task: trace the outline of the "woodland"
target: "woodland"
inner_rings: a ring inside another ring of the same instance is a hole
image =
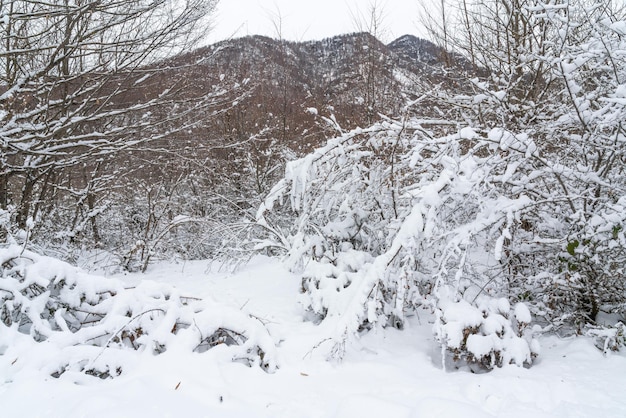
[[[146,283],[132,287],[73,267],[94,254],[105,254],[107,272],[148,273],[156,261],[216,260],[234,271],[258,255],[276,258],[297,277],[305,321],[330,330],[322,342],[328,358],[341,359],[357,338],[380,328],[403,329],[410,318],[425,310],[433,315],[433,337],[442,351],[441,365],[483,372],[512,364],[530,368],[540,355],[539,339],[545,335],[588,337],[606,354],[625,349],[626,331],[626,10],[622,2],[599,0],[495,0],[447,2],[425,12],[422,21],[432,40],[404,37],[388,45],[379,42],[380,8],[363,13],[358,33],[315,42],[296,43],[282,39],[279,23],[275,39],[251,37],[201,45],[217,1],[197,0],[1,0],[0,6],[0,359],[18,341],[55,344],[63,352],[44,370],[54,378],[74,371],[106,379],[123,374],[122,359],[127,350],[160,354],[170,350],[204,352],[228,345],[232,359],[273,373],[280,368],[277,343],[263,322],[243,311]]]

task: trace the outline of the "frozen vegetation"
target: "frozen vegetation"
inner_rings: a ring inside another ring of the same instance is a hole
[[[348,35],[305,45],[256,37],[190,52],[216,2],[203,0],[99,2],[13,0],[0,3],[3,48],[0,58],[0,415],[10,417],[218,416],[223,417],[625,417],[626,325],[626,8],[600,1],[464,1],[454,15],[456,36],[448,37],[451,26],[430,21],[447,49],[407,36],[386,47],[370,33]],[[308,52],[324,64],[298,71]],[[229,71],[213,66],[222,52]]]
[[[99,280],[122,287],[151,289],[150,295],[174,294],[205,300],[205,305],[220,306],[227,312],[237,311],[236,317],[252,317],[267,329],[276,348],[277,370],[269,373],[247,361],[231,361],[239,353],[229,347],[216,348],[200,353],[191,349],[198,342],[195,335],[157,355],[152,349],[135,350],[127,344],[114,344],[100,357],[99,364],[115,364],[123,369],[120,376],[103,380],[79,371],[80,361],[104,352],[101,347],[64,346],[59,342],[35,343],[29,335],[18,336],[3,326],[0,336],[0,399],[3,417],[110,417],[123,416],[146,417],[186,416],[253,417],[456,417],[561,417],[584,416],[623,417],[626,413],[623,387],[626,358],[623,353],[602,354],[591,339],[548,335],[539,338],[543,350],[532,368],[509,366],[487,373],[474,374],[462,369],[442,369],[441,352],[432,332],[435,316],[425,308],[406,320],[404,330],[375,328],[348,346],[343,361],[328,361],[325,347],[328,330],[306,320],[300,303],[299,279],[274,258],[258,257],[234,275],[220,271],[219,264],[202,261],[158,264],[151,266],[147,274],[128,274]],[[51,368],[75,358],[76,364],[57,378],[50,377]],[[51,262],[48,270],[61,271],[58,262]],[[126,318],[127,329],[137,324]],[[221,314],[204,323],[216,323]],[[82,271],[82,277],[95,277]]]

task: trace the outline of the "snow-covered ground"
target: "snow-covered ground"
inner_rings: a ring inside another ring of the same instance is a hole
[[[234,274],[219,271],[215,265],[200,261],[177,264],[159,264],[152,266],[147,274],[122,276],[127,283],[149,280],[171,284],[191,296],[214,299],[253,315],[265,324],[279,345],[279,369],[273,374],[265,373],[261,368],[223,361],[211,350],[203,354],[168,351],[158,356],[145,352],[119,377],[107,380],[67,373],[56,379],[30,368],[9,378],[0,375],[0,417],[22,417],[134,417],[343,417],[347,418],[488,417],[626,417],[626,355],[618,353],[605,357],[587,338],[561,339],[554,336],[541,338],[542,354],[531,370],[510,366],[484,374],[441,370],[428,312],[412,318],[405,330],[374,330],[350,346],[342,362],[328,362],[317,346],[324,337],[324,329],[304,320],[298,304],[299,279],[288,272],[275,260],[258,258]]]

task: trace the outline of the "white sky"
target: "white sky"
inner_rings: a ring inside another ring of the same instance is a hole
[[[260,34],[272,37],[278,37],[274,22],[282,21],[282,38],[289,40],[317,40],[340,34],[359,31],[353,15],[368,15],[371,4],[376,4],[383,12],[383,31],[379,39],[389,42],[405,34],[423,35],[419,30],[418,16],[421,0],[221,0],[214,16],[214,28],[209,39],[211,43],[232,37]],[[281,19],[276,18],[280,15]]]

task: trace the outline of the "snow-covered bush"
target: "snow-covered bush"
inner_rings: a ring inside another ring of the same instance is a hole
[[[255,364],[270,372],[277,367],[275,346],[265,327],[258,321],[239,311],[209,300],[202,300],[182,295],[175,289],[145,281],[133,288],[126,288],[121,281],[90,275],[66,263],[30,252],[16,246],[0,249],[0,354],[8,355],[18,341],[28,338],[33,345],[44,344],[57,355],[40,366],[51,375],[58,376],[67,371],[78,371],[105,378],[118,375],[124,371],[128,350],[159,354],[171,349],[199,353],[219,347],[227,358],[251,365]]]
[[[600,312],[623,314],[626,300],[626,285],[624,279],[624,266],[626,262],[626,237],[623,230],[626,225],[626,185],[624,171],[626,158],[625,135],[623,123],[626,117],[626,92],[623,81],[626,76],[626,62],[623,51],[626,47],[626,26],[624,10],[618,11],[599,2],[590,3],[580,2],[568,3],[566,15],[557,6],[543,5],[542,18],[547,25],[554,26],[560,48],[551,48],[540,61],[550,64],[553,77],[561,88],[558,94],[560,106],[554,105],[553,124],[546,123],[539,129],[554,142],[557,152],[550,158],[554,161],[553,170],[560,170],[562,195],[561,213],[569,213],[564,219],[559,271],[553,275],[553,283],[543,282],[543,295],[564,319],[577,322],[579,329],[585,324],[594,324]]]
[[[545,294],[550,296],[549,304],[560,305],[562,314],[575,321],[580,329],[586,324],[593,324],[600,313],[617,314],[624,313],[626,289],[626,234],[624,230],[626,223],[626,197],[622,197],[614,203],[609,201],[602,204],[593,212],[587,214],[579,213],[572,221],[572,231],[559,255],[560,271],[551,280],[543,281],[543,286],[553,286],[555,281],[559,288]]]
[[[531,315],[527,307],[522,303],[517,303],[512,307],[507,299],[501,298],[482,298],[475,307],[463,299],[457,302],[446,301],[442,299],[439,304],[435,326],[435,334],[442,347],[442,352],[444,367],[448,355],[457,366],[467,365],[471,368],[477,367],[484,370],[488,370],[508,364],[514,364],[518,366],[530,366],[539,353],[539,346],[538,341],[532,338],[531,331],[528,327],[531,322]]]
[[[512,3],[504,8],[492,7],[484,2],[469,2],[471,13],[458,15],[469,20],[458,27],[469,32],[457,36],[462,48],[488,70],[484,78],[471,79],[474,93],[462,92],[443,93],[451,107],[448,118],[479,131],[502,130],[531,138],[537,148],[530,159],[512,158],[501,178],[504,186],[499,192],[510,198],[522,193],[532,201],[507,228],[507,235],[502,237],[502,263],[506,273],[506,294],[514,300],[525,300],[537,319],[565,328],[569,332],[582,332],[586,324],[595,324],[600,313],[625,314],[626,306],[624,217],[626,142],[623,122],[626,117],[626,59],[626,9],[614,3],[577,0],[566,2],[542,2],[534,1]],[[503,141],[500,147],[502,153],[512,152]],[[496,50],[502,50],[503,54],[492,54]],[[521,26],[510,22],[526,22]]]
[[[365,130],[356,130],[329,141],[326,146],[301,159],[288,164],[285,177],[274,189],[258,212],[258,222],[270,229],[276,224],[276,206],[287,201],[295,216],[292,228],[274,228],[277,239],[286,250],[291,267],[302,272],[303,305],[320,321],[333,322],[335,330],[331,338],[341,349],[346,337],[376,325],[402,327],[407,314],[418,306],[431,303],[437,287],[450,284],[461,293],[471,287],[500,293],[506,270],[506,261],[513,232],[534,202],[520,190],[508,195],[506,182],[517,180],[526,173],[518,169],[524,161],[533,159],[537,148],[528,136],[514,134],[498,129],[483,133],[467,128],[438,138],[424,128],[428,121],[411,119],[403,121],[386,121]]]
[[[626,324],[619,322],[613,326],[596,326],[588,327],[585,334],[595,339],[597,347],[607,354],[612,351],[619,351],[626,347]]]

